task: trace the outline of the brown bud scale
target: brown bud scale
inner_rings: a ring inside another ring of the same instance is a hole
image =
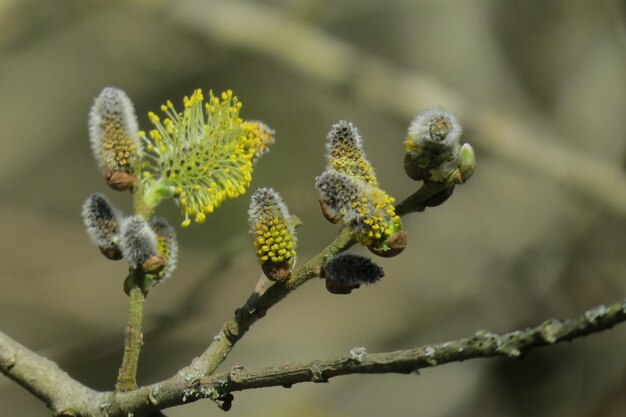
[[[137,182],[137,178],[134,174],[121,171],[114,172],[109,172],[105,178],[108,185],[113,189],[117,191],[125,191],[133,188]]]

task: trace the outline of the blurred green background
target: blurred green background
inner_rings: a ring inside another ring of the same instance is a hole
[[[104,260],[85,234],[80,216],[81,203],[93,192],[105,192],[119,208],[130,211],[129,197],[107,189],[90,154],[86,122],[93,99],[105,85],[123,88],[135,102],[141,126],[148,126],[147,113],[169,98],[178,102],[195,88],[235,91],[244,104],[243,117],[263,120],[278,131],[275,146],[256,164],[253,187],[272,186],[283,195],[292,213],[301,217],[299,259],[307,259],[329,242],[338,230],[320,215],[313,178],[323,170],[325,136],[332,123],[345,118],[357,125],[383,188],[400,200],[417,186],[402,173],[403,138],[413,113],[439,104],[457,113],[465,127],[464,139],[475,146],[479,160],[476,175],[444,205],[404,219],[410,245],[400,257],[379,261],[387,273],[381,283],[346,296],[329,295],[320,280],[312,280],[267,314],[236,347],[221,369],[240,364],[251,368],[344,355],[355,345],[376,351],[400,349],[467,336],[482,328],[502,332],[536,324],[546,318],[574,316],[595,305],[620,300],[626,293],[626,49],[625,6],[621,0],[409,0],[124,1],[70,0],[0,0],[0,329],[36,351],[56,361],[74,377],[96,389],[112,389],[120,359],[127,304],[122,288],[126,265]],[[389,375],[340,377],[327,384],[308,384],[236,393],[231,416],[359,417],[364,416],[533,416],[568,417],[623,416],[626,412],[626,325],[573,343],[534,351],[525,361],[485,360],[442,366],[414,376]],[[249,195],[227,202],[204,223],[179,232],[180,265],[171,280],[156,288],[148,298],[139,379],[144,385],[170,376],[204,350],[222,323],[245,300],[260,276],[245,218]],[[4,376],[0,380],[0,415],[47,417],[45,406]],[[209,400],[167,411],[168,417],[222,415]],[[174,223],[181,221],[177,208],[170,201],[158,209]]]

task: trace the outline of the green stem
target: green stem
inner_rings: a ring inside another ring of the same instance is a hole
[[[124,283],[125,289],[129,297],[129,311],[128,324],[125,330],[124,349],[122,363],[119,370],[115,390],[119,392],[129,391],[137,389],[137,372],[140,352],[143,344],[142,325],[143,313],[145,301],[145,294],[143,289],[143,285],[145,277],[141,272],[135,269],[131,269],[130,274]],[[135,213],[143,217],[147,220],[152,216],[155,207],[148,205],[144,200],[144,195],[142,186],[139,181],[132,191]]]
[[[121,366],[119,370],[116,386],[116,391],[121,392],[134,390],[138,387],[136,380],[139,357],[140,351],[143,343],[142,326],[143,311],[145,300],[145,296],[142,290],[138,284],[136,278],[140,278],[137,273],[133,271],[133,282],[129,291],[129,315],[128,324],[125,331],[124,354]]]
[[[133,199],[135,211],[136,215],[140,215],[146,219],[149,219],[152,215],[154,211],[155,207],[146,203],[144,199],[144,195],[143,190],[141,185],[138,185],[133,191],[132,196],[133,194]]]

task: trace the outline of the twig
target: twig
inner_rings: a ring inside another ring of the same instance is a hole
[[[144,273],[137,268],[131,268],[129,275],[124,284],[129,298],[128,323],[125,330],[124,347],[122,363],[119,370],[117,380],[115,387],[115,391],[130,391],[137,388],[137,374],[139,357],[143,343],[142,324],[146,293]],[[148,220],[152,215],[154,211],[154,207],[147,205],[143,199],[143,187],[133,187],[132,192],[135,213],[143,217]]]
[[[173,378],[129,393],[121,393],[116,397],[119,402],[114,406],[124,410],[148,411],[153,409],[163,409],[204,398],[219,399],[232,392],[274,386],[288,386],[303,382],[324,382],[333,377],[352,374],[415,373],[421,369],[478,358],[498,357],[521,358],[533,349],[572,340],[610,328],[626,320],[626,300],[607,306],[602,305],[589,310],[579,317],[567,320],[550,319],[535,327],[499,335],[486,331],[479,331],[472,337],[405,350],[383,353],[367,353],[361,348],[354,348],[349,355],[329,360],[319,360],[307,363],[288,364],[256,370],[234,367],[230,371],[203,378],[181,378],[180,374]]]
[[[145,301],[145,296],[139,286],[133,286],[129,292],[129,319],[128,324],[125,330],[124,349],[124,353],[122,363],[119,370],[116,386],[116,391],[130,391],[137,388],[137,383],[136,381],[139,356],[143,342],[142,325],[143,312]]]
[[[227,372],[207,377],[202,370],[187,367],[170,379],[128,392],[108,392],[96,393],[74,380],[58,368],[56,364],[34,353],[0,332],[0,371],[23,386],[50,406],[56,416],[75,416],[79,415],[121,417],[132,413],[137,416],[148,415],[156,411],[208,397],[218,402],[232,392],[272,386],[287,386],[303,382],[325,382],[332,377],[351,374],[414,373],[419,369],[472,359],[502,356],[512,358],[520,358],[535,348],[572,340],[610,328],[619,323],[626,321],[626,300],[607,306],[602,305],[587,311],[579,317],[568,320],[548,320],[536,327],[499,335],[485,331],[478,331],[474,336],[454,341],[424,346],[418,348],[393,352],[369,354],[360,348],[354,348],[348,356],[332,359],[253,370],[236,367]]]
[[[85,408],[90,401],[95,401],[97,393],[76,381],[58,367],[57,364],[33,352],[12,339],[0,331],[0,371],[8,377],[23,387],[45,403],[55,415],[71,415],[72,410],[77,411]]]

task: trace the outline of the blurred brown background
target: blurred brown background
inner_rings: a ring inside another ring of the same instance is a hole
[[[467,336],[482,328],[502,332],[536,324],[548,317],[569,317],[593,306],[622,299],[626,293],[626,93],[626,47],[625,6],[621,0],[432,0],[162,1],[0,0],[0,330],[56,361],[74,377],[97,389],[112,389],[120,359],[127,304],[122,288],[125,264],[106,261],[89,242],[80,219],[80,206],[90,193],[103,192],[128,213],[130,199],[107,189],[89,153],[86,120],[93,99],[105,85],[123,88],[135,102],[141,125],[147,126],[147,113],[169,98],[176,102],[195,88],[223,90],[231,87],[244,103],[243,117],[263,120],[278,131],[275,147],[257,164],[252,187],[271,186],[280,191],[292,211],[301,218],[299,256],[303,261],[321,249],[338,231],[320,216],[313,179],[323,170],[325,134],[333,122],[348,118],[360,128],[369,157],[384,187],[399,199],[416,189],[402,171],[403,137],[413,113],[438,104],[458,113],[478,156],[477,173],[445,205],[404,219],[410,240],[408,249],[398,258],[380,261],[387,274],[381,283],[346,297],[329,295],[318,280],[306,284],[260,321],[234,350],[222,369],[238,364],[252,368],[343,355],[356,345],[380,352]],[[483,360],[443,366],[414,375],[351,376],[329,382],[237,393],[230,415],[328,417],[377,416],[521,416],[580,417],[623,416],[626,412],[626,325],[589,338],[536,351],[523,361]],[[149,294],[145,323],[145,344],[140,363],[140,384],[168,377],[206,347],[222,322],[247,298],[259,275],[247,229],[247,196],[226,203],[204,223],[179,232],[180,264],[172,279]],[[4,376],[0,380],[0,416],[48,416],[44,406]],[[167,411],[169,416],[222,415],[209,400]],[[181,220],[176,207],[169,201],[159,210],[176,224]]]

